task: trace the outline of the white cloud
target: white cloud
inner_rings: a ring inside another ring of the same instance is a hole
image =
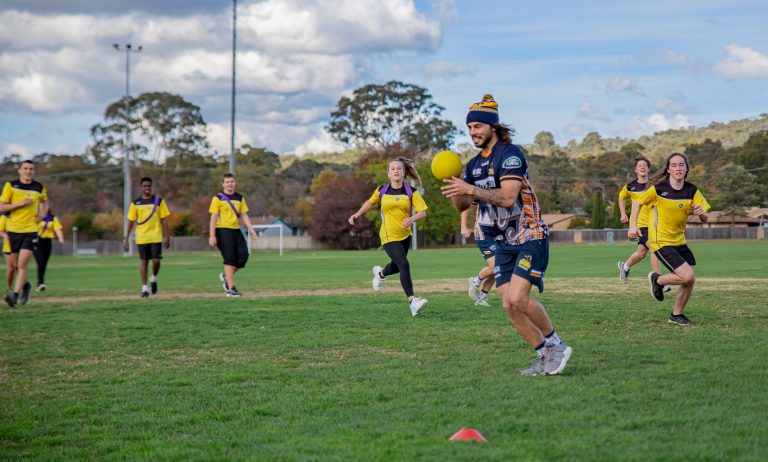
[[[605,91],[610,94],[613,93],[629,92],[641,96],[647,96],[645,92],[639,84],[634,79],[618,77],[612,77],[606,84]]]
[[[732,44],[726,47],[727,57],[714,67],[714,72],[729,80],[764,79],[768,79],[768,56],[758,51],[752,49],[748,47],[736,44]]]
[[[446,79],[457,76],[469,76],[473,75],[472,70],[466,66],[452,64],[444,60],[435,60],[427,63],[422,67],[421,74],[428,78],[439,78]]]
[[[692,125],[685,114],[677,114],[670,118],[660,113],[655,113],[645,118],[638,116],[632,117],[627,123],[623,131],[623,136],[632,137],[638,137],[672,129],[678,129],[688,127]]]
[[[579,109],[579,115],[586,118],[603,121],[610,121],[611,119],[603,112],[586,102],[582,102]]]
[[[92,113],[94,124],[100,122],[104,108],[121,97],[124,90],[125,53],[114,51],[112,43],[142,45],[143,52],[131,54],[131,92],[164,91],[175,93],[200,106],[209,125],[211,142],[219,151],[229,152],[229,95],[231,80],[231,10],[228,3],[212,14],[195,14],[178,17],[134,12],[126,14],[38,14],[8,9],[0,11],[0,115]],[[330,146],[318,126],[327,119],[338,96],[359,85],[363,78],[372,74],[375,55],[402,51],[433,52],[442,43],[441,21],[418,10],[413,0],[334,0],[331,5],[325,0],[267,0],[238,4],[237,93],[238,142],[260,143],[275,151],[300,146]],[[433,14],[448,16],[456,13],[454,0],[439,0],[433,7]],[[463,67],[437,61],[438,72],[458,74],[467,71]],[[277,123],[292,126],[290,134],[278,138],[273,135]],[[16,143],[18,136],[0,134],[3,138]],[[265,130],[269,131],[250,134],[251,129]],[[89,134],[84,131],[81,137],[87,141]]]
[[[458,14],[455,0],[434,0],[432,8],[437,17],[442,21],[446,22],[451,21],[456,21],[458,18]]]

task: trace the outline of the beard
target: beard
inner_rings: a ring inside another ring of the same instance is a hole
[[[492,133],[487,134],[481,137],[473,137],[473,142],[476,148],[485,149],[488,145],[492,138]]]

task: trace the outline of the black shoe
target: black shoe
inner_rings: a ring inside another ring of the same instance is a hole
[[[690,320],[683,314],[678,315],[670,314],[668,321],[669,324],[685,325],[685,326],[693,324],[694,323]]]
[[[18,300],[21,305],[25,305],[29,300],[30,294],[32,287],[31,283],[27,282],[26,282],[23,287],[20,296]]]
[[[149,292],[145,291],[142,291],[141,296],[141,298],[149,298]]]
[[[17,294],[10,289],[7,289],[7,291],[6,295],[4,299],[8,305],[8,306],[12,308],[16,306],[18,300],[17,298]]]
[[[229,290],[228,284],[225,273],[223,273],[223,272],[219,274],[219,279],[225,292],[228,292]]]
[[[654,298],[659,301],[664,301],[664,291],[663,288],[665,287],[657,282],[660,275],[654,272],[650,272],[648,275],[648,279],[651,293]]]
[[[241,293],[233,286],[232,288],[228,290],[227,295],[229,297],[240,297],[241,295]]]
[[[158,286],[156,280],[155,282],[151,282],[151,292],[153,295],[157,293],[158,289]]]

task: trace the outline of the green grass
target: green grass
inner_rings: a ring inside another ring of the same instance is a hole
[[[491,308],[475,309],[464,292],[465,280],[484,264],[475,248],[419,250],[410,257],[418,295],[429,297],[428,309],[412,319],[396,279],[390,279],[383,294],[370,293],[370,267],[385,260],[383,251],[257,253],[237,279],[244,299],[225,299],[216,278],[221,260],[216,254],[167,255],[160,275],[162,297],[138,300],[138,261],[119,257],[80,258],[53,257],[47,279],[50,289],[18,309],[0,308],[0,460],[559,460],[764,460],[768,444],[764,427],[768,401],[766,303],[768,242],[722,241],[690,243],[698,261],[697,284],[687,312],[697,324],[689,329],[665,324],[672,303],[653,301],[646,287],[647,260],[635,268],[626,287],[619,285],[614,264],[632,251],[632,245],[553,245],[546,292],[540,296],[561,335],[575,350],[564,376],[520,377],[517,372],[534,356],[509,323],[494,293]],[[448,442],[448,438],[462,427],[477,428],[489,441],[485,444]]]

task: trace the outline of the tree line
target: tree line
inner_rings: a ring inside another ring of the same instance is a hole
[[[353,229],[345,218],[372,194],[375,187],[386,183],[386,162],[399,154],[415,159],[422,175],[424,195],[430,208],[428,219],[419,223],[419,231],[428,244],[451,244],[456,238],[460,219],[439,191],[440,183],[431,176],[429,163],[433,153],[453,147],[465,161],[477,152],[469,145],[454,146],[454,141],[461,132],[453,123],[442,118],[443,107],[435,103],[426,88],[395,81],[364,86],[340,99],[325,130],[350,149],[339,154],[297,156],[281,156],[263,147],[243,145],[236,150],[238,189],[247,199],[251,216],[276,215],[303,232],[338,248],[365,248],[378,245],[379,212],[372,212]],[[47,187],[55,213],[59,215],[67,233],[75,225],[84,238],[118,239],[122,232],[123,157],[128,147],[134,186],[143,175],[153,177],[157,191],[171,206],[170,228],[173,235],[203,235],[208,232],[208,203],[220,186],[220,175],[228,170],[228,157],[212,151],[206,137],[206,124],[199,107],[172,93],[150,92],[111,103],[104,112],[104,120],[91,128],[92,141],[82,153],[73,155],[37,154],[33,159],[37,165],[37,177]],[[647,138],[636,141],[605,140],[593,131],[580,143],[558,146],[550,132],[541,132],[527,149],[533,182],[545,213],[575,213],[591,215],[591,227],[620,227],[616,202],[619,188],[633,178],[633,159],[643,154],[650,158],[656,171],[672,149],[685,152],[693,166],[688,179],[703,190],[716,209],[739,215],[744,207],[768,204],[768,130],[753,130],[740,145],[725,145],[718,138],[678,144],[668,152],[648,149],[641,141],[656,148],[662,145]],[[0,166],[0,171],[6,179],[14,178],[22,156],[10,155]],[[128,145],[124,136],[126,130],[131,134]]]

